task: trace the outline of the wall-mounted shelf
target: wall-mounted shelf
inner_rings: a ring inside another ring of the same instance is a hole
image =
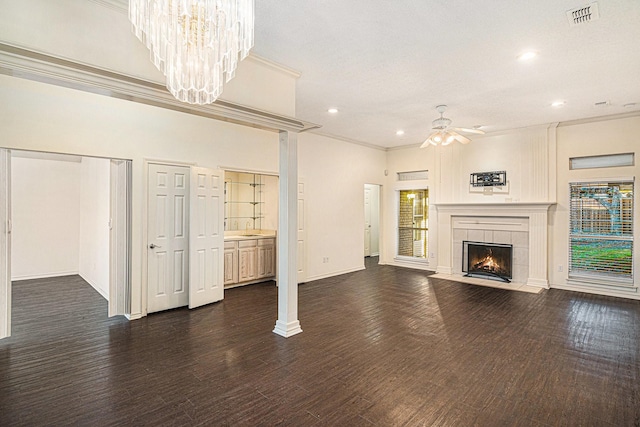
[[[262,176],[258,174],[237,172],[226,172],[225,177],[225,231],[250,228],[253,229],[262,229],[262,224],[264,203],[263,198],[264,183],[262,181]],[[245,223],[246,220],[250,224]]]

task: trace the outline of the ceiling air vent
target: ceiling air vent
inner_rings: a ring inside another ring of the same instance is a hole
[[[566,13],[570,24],[570,26],[574,26],[590,22],[599,19],[598,2],[594,2],[587,5],[567,11]]]

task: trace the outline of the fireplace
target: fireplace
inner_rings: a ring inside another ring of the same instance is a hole
[[[512,244],[505,244],[465,241],[463,241],[462,267],[462,271],[466,273],[465,276],[480,276],[488,278],[510,282],[512,278],[513,248]]]

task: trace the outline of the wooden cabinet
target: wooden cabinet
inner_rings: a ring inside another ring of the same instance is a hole
[[[224,245],[224,285],[234,284],[238,282],[238,259],[237,242],[233,241],[226,241]]]
[[[258,249],[257,272],[257,278],[262,278],[275,276],[275,239],[262,239],[258,241]]]
[[[230,286],[253,283],[269,278],[275,277],[276,271],[276,253],[275,238],[266,237],[267,238],[233,240],[225,241],[225,245],[224,258],[225,262],[224,269],[224,286]]]
[[[243,240],[238,242],[238,269],[239,271],[238,276],[239,282],[243,282],[253,280],[256,278],[256,267],[257,245],[257,240]]]

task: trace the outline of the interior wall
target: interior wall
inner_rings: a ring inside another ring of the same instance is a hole
[[[98,158],[82,157],[80,175],[80,194],[79,207],[80,211],[79,232],[79,274],[106,299],[109,300],[109,266],[110,256],[109,247],[110,233],[109,229],[110,207],[110,160]]]
[[[3,144],[8,148],[28,149],[38,151],[72,153],[80,155],[132,160],[132,314],[132,319],[146,314],[146,299],[143,300],[142,284],[146,274],[143,268],[143,259],[146,255],[146,231],[144,227],[146,179],[145,160],[161,160],[191,164],[212,168],[227,167],[240,170],[278,170],[278,133],[270,132],[155,107],[7,76],[0,74],[0,126],[3,130]]]
[[[437,219],[434,194],[437,182],[436,176],[438,172],[436,168],[437,155],[435,147],[430,146],[425,148],[411,147],[392,150],[387,153],[387,172],[385,188],[388,190],[382,192],[381,199],[385,216],[382,220],[382,235],[383,246],[380,257],[380,262],[386,264],[415,267],[431,270],[435,270],[437,263]],[[417,190],[420,189],[429,189],[429,220],[428,243],[428,258],[416,266],[415,263],[409,264],[401,259],[397,259],[398,237],[399,190]],[[398,181],[397,174],[401,172],[421,171],[428,170],[428,179],[412,181]]]
[[[126,11],[104,6],[95,1],[69,1],[27,0],[16,1],[0,0],[0,41],[82,63],[165,85],[165,78],[151,63],[149,50],[134,36]],[[295,116],[295,81],[297,74],[263,60],[250,57],[239,63],[236,75],[225,87],[221,99],[284,115]],[[73,17],[74,25],[69,25],[69,17]]]
[[[144,315],[143,284],[146,277],[143,259],[146,255],[146,232],[144,228],[146,175],[143,162],[148,159],[189,163],[215,168],[222,166],[239,170],[278,171],[278,133],[270,132],[107,97],[0,75],[0,99],[12,102],[0,102],[0,126],[3,130],[3,145],[9,147],[132,160],[132,318]],[[386,155],[383,151],[332,139],[318,135],[305,133],[298,135],[299,174],[306,182],[309,226],[307,238],[308,280],[363,268],[363,187],[365,183],[383,183]],[[321,262],[324,256],[329,257],[329,263]]]
[[[11,157],[12,232],[11,265],[12,280],[60,276],[78,274],[80,205],[80,162],[31,158]]]
[[[382,184],[384,179],[384,171],[386,164],[386,152],[355,144],[347,143],[312,133],[299,134],[299,176],[305,181],[305,195],[306,211],[309,227],[307,233],[307,281],[315,280],[320,278],[357,270],[364,268],[364,217],[363,213],[364,199],[364,183]],[[323,262],[323,258],[328,258],[328,262]]]
[[[549,150],[554,150],[548,139],[548,126],[539,126],[508,131],[501,134],[476,137],[468,144],[451,144],[447,146],[432,147],[431,151],[436,157],[433,173],[437,186],[432,195],[435,203],[508,203],[548,201],[550,193],[550,171],[556,168]],[[496,187],[492,193],[484,193],[483,189],[470,187],[470,174],[489,171],[506,171],[508,185],[504,187]]]
[[[632,292],[608,291],[601,288],[585,285],[568,284],[569,220],[569,183],[577,181],[626,178],[634,179],[640,175],[640,145],[638,140],[640,133],[640,116],[633,117],[563,126],[557,127],[557,155],[558,159],[557,180],[557,205],[551,209],[550,222],[550,243],[549,262],[550,266],[549,277],[551,286],[583,291],[638,298],[637,289]],[[574,157],[611,154],[635,153],[635,166],[573,170],[569,170],[569,158]],[[640,204],[636,198],[634,204],[634,241],[634,286],[638,287],[638,279],[640,272],[640,253],[639,249],[640,233],[638,218],[640,218]],[[636,179],[635,184],[636,197],[638,193],[638,183]]]

